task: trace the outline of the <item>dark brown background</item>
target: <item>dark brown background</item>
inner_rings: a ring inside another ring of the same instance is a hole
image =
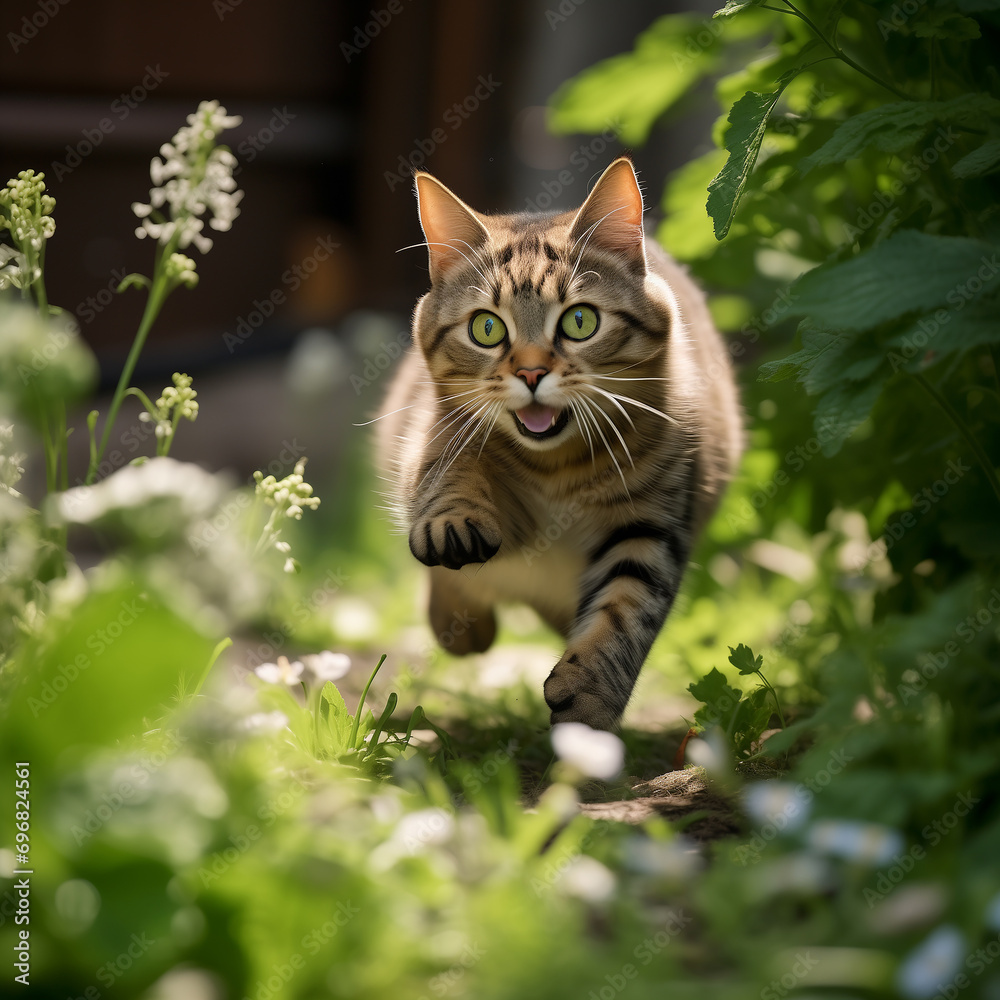
[[[217,98],[244,122],[225,137],[241,161],[238,180],[245,193],[240,216],[206,256],[191,250],[202,278],[197,290],[174,293],[150,339],[136,379],[156,391],[178,367],[192,373],[203,394],[226,384],[225,406],[249,407],[242,433],[229,424],[199,449],[187,433],[178,438],[181,455],[243,467],[295,429],[295,419],[317,419],[299,407],[295,388],[269,386],[304,329],[321,328],[340,372],[328,385],[332,395],[363,396],[348,381],[385,339],[404,329],[413,300],[427,287],[424,251],[398,249],[421,240],[409,182],[389,180],[440,130],[447,137],[426,158],[426,165],[475,207],[491,212],[523,207],[568,167],[575,181],[551,207],[574,206],[620,147],[587,136],[552,138],[545,133],[543,105],[561,82],[597,60],[631,48],[635,36],[657,16],[696,4],[570,0],[551,0],[478,3],[447,0],[368,0],[364,3],[311,0],[180,0],[139,4],[125,0],[6,0],[0,17],[5,37],[0,42],[0,171],[7,177],[28,166],[45,171],[56,204],[57,231],[46,253],[49,300],[77,314],[83,334],[99,354],[104,391],[113,386],[142,309],[141,292],[112,296],[116,273],[151,270],[152,244],[135,239],[131,202],[148,200],[150,159],[202,99]],[[648,147],[633,152],[655,205],[664,175],[707,140],[707,127],[683,132],[661,127]],[[230,350],[225,338],[277,289],[289,297],[245,342]],[[293,294],[281,275],[310,256],[320,237],[340,245]],[[499,84],[457,128],[451,107],[473,97],[481,77]],[[591,151],[593,168],[583,172],[568,159],[583,144]],[[361,400],[362,410],[376,407],[381,387]],[[211,437],[204,405],[202,435]],[[248,402],[246,386],[263,395]],[[264,419],[272,405],[275,428]],[[135,92],[135,109],[122,99]],[[314,367],[308,355],[298,369]]]

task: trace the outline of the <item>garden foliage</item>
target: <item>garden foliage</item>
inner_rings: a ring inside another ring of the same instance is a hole
[[[241,997],[673,997],[990,998],[1000,991],[1000,494],[999,490],[1000,86],[995,64],[1000,10],[993,0],[730,2],[714,17],[662,17],[625,53],[569,81],[553,100],[552,125],[566,132],[617,128],[624,142],[641,145],[664,117],[701,111],[711,83],[721,108],[712,148],[667,179],[658,238],[713,291],[712,308],[742,372],[750,426],[743,468],[707,533],[668,628],[652,653],[637,700],[690,687],[698,759],[742,828],[739,836],[699,844],[700,814],[630,826],[580,814],[578,797],[630,797],[633,783],[582,784],[619,766],[618,742],[569,731],[554,762],[537,689],[441,691],[450,661],[412,639],[414,572],[362,495],[336,484],[335,514],[310,536],[323,514],[299,457],[244,486],[168,456],[181,419],[198,415],[191,380],[180,372],[155,402],[128,386],[135,360],[165,297],[198,277],[185,248],[210,249],[193,210],[211,203],[217,230],[236,218],[229,155],[214,140],[231,119],[216,104],[201,108],[219,127],[179,133],[155,168],[150,203],[132,206],[157,248],[152,278],[133,277],[150,302],[113,406],[137,396],[153,429],[150,460],[106,474],[96,414],[88,421],[92,459],[84,483],[69,483],[65,408],[91,390],[96,366],[74,328],[44,295],[44,258],[55,206],[36,175],[23,175],[0,279],[22,302],[0,301],[0,756],[0,948],[7,964],[30,929],[30,996]],[[359,596],[379,601],[378,629],[365,640],[338,625],[337,604]],[[26,453],[43,449],[48,497],[33,511],[18,490]],[[665,740],[625,728],[625,773],[653,778],[651,746]],[[71,555],[82,538],[105,554],[84,572]],[[215,183],[213,199],[187,201],[182,178]],[[390,684],[371,683],[379,647],[389,653]],[[31,868],[27,911],[13,871]],[[301,654],[334,643],[353,652]]]

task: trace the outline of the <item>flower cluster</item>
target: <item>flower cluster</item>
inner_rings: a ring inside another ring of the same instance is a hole
[[[299,564],[288,555],[290,548],[287,542],[277,540],[281,530],[280,523],[284,518],[301,520],[303,508],[317,509],[321,499],[313,494],[313,487],[304,480],[305,458],[301,458],[295,465],[292,473],[279,481],[272,474],[265,477],[261,471],[254,471],[256,496],[266,504],[274,508],[265,525],[254,552],[259,552],[271,546],[287,556],[284,566],[285,572],[292,573],[299,571]]]
[[[25,459],[25,454],[14,452],[7,453],[13,442],[13,425],[0,425],[0,491],[5,492],[16,499],[22,495],[14,488],[21,478],[24,472],[23,463]]]
[[[174,373],[172,377],[173,385],[165,387],[153,408],[141,413],[139,419],[145,422],[156,421],[155,433],[158,440],[168,440],[172,438],[179,421],[182,417],[193,422],[198,416],[199,404],[195,399],[197,392],[192,387],[192,379],[188,374]]]
[[[21,288],[40,279],[42,275],[41,259],[45,241],[54,234],[55,224],[52,214],[55,207],[55,199],[45,193],[44,173],[36,173],[31,169],[21,171],[0,190],[0,230],[9,229],[16,248],[0,247],[0,289],[13,286]]]
[[[182,284],[192,290],[197,284],[199,279],[193,259],[181,253],[175,252],[168,257],[164,266],[166,278],[172,287]]]
[[[313,487],[303,479],[306,459],[302,458],[296,464],[291,474],[278,481],[273,475],[264,476],[259,470],[254,473],[256,485],[255,491],[267,504],[275,507],[279,515],[300,520],[305,506],[314,509],[320,505],[320,498],[313,496]]]
[[[341,679],[350,670],[351,660],[346,654],[324,650],[319,653],[305,655],[299,660],[290,661],[285,655],[278,655],[276,662],[263,663],[254,668],[254,673],[266,683],[293,686],[308,679],[321,685],[327,682]]]
[[[156,454],[163,457],[168,455],[180,421],[183,418],[193,422],[197,417],[200,405],[194,400],[198,393],[192,388],[192,380],[189,375],[175,372],[172,377],[173,385],[165,387],[154,404],[143,391],[135,387],[128,388],[123,394],[136,396],[143,403],[144,411],[138,416],[141,421],[155,424]]]
[[[187,117],[188,124],[178,131],[171,142],[165,143],[160,150],[161,157],[153,157],[149,172],[154,185],[151,190],[149,203],[133,203],[133,212],[142,222],[135,232],[139,238],[149,236],[164,246],[183,249],[192,243],[204,254],[212,248],[212,240],[203,234],[204,222],[201,217],[207,210],[211,215],[208,226],[217,231],[228,231],[239,212],[238,205],[244,194],[236,188],[233,172],[236,161],[229,148],[215,145],[218,133],[241,124],[241,117],[228,115],[218,101],[202,102],[196,111]],[[169,218],[161,210],[168,209]]]

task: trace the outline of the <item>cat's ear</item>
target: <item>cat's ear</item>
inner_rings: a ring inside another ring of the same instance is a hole
[[[624,255],[644,270],[646,265],[642,225],[643,199],[632,164],[628,158],[621,157],[608,166],[579,210],[570,230],[571,247],[584,242]]]
[[[469,259],[488,240],[488,232],[476,213],[433,176],[422,171],[414,175],[420,223],[428,245],[430,275],[432,283],[438,281],[451,268]]]

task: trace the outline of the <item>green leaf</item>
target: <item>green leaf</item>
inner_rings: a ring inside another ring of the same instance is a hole
[[[69,748],[107,746],[140,733],[166,713],[183,678],[190,689],[212,652],[213,643],[136,584],[88,596],[67,621],[50,620],[45,638],[27,646],[20,659],[20,668],[27,676],[13,696],[4,729],[9,730],[13,745],[39,761],[53,762]]]
[[[741,643],[735,648],[729,647],[730,651],[729,662],[738,669],[741,675],[747,675],[756,673],[762,668],[762,658],[761,654],[755,658],[751,648]]]
[[[664,213],[664,219],[657,231],[657,240],[676,258],[685,262],[706,257],[716,250],[717,244],[703,200],[703,195],[709,183],[723,165],[725,154],[723,150],[713,149],[708,153],[691,161],[669,178],[661,203]]]
[[[755,162],[765,133],[768,118],[786,86],[799,71],[791,70],[779,78],[777,91],[765,94],[749,92],[738,100],[727,116],[730,126],[724,137],[724,147],[730,154],[726,164],[709,185],[709,195],[706,207],[713,220],[716,238],[721,240],[729,232],[739,201]]]
[[[655,122],[689,91],[700,78],[716,68],[723,29],[727,43],[754,33],[760,28],[758,19],[751,17],[724,27],[686,13],[660,17],[650,28],[638,37],[634,51],[601,61],[561,86],[550,100],[549,127],[556,133],[601,132],[612,128],[625,144],[635,145],[645,142]]]
[[[996,248],[987,243],[963,237],[938,236],[912,230],[902,230],[868,250],[846,261],[821,266],[803,275],[790,289],[789,315],[807,315],[814,325],[836,330],[868,330],[888,320],[946,305],[957,306],[967,294],[963,291],[984,266],[990,269],[989,282],[997,280]]]
[[[956,162],[950,170],[951,176],[961,179],[982,176],[996,169],[1000,163],[1000,138],[993,138],[987,140],[980,146]]]
[[[322,712],[328,723],[330,735],[332,739],[332,749],[335,754],[346,752],[349,748],[349,741],[353,719],[339,690],[332,681],[327,681],[321,690]]]
[[[738,12],[748,7],[759,5],[764,0],[727,0],[726,6],[712,14],[715,18],[720,17],[729,16]]]
[[[985,127],[990,120],[1000,117],[1000,101],[984,93],[969,93],[948,101],[906,101],[893,103],[853,116],[837,128],[832,137],[820,148],[799,163],[802,175],[819,166],[841,163],[860,156],[872,147],[886,153],[899,153],[909,148],[942,122],[952,122],[966,126]]]
[[[695,712],[695,721],[705,729],[713,725],[718,725],[724,730],[728,730],[733,719],[738,705],[742,697],[742,692],[729,686],[724,675],[715,667],[700,680],[689,685],[688,690],[695,698],[705,703],[705,707]]]
[[[889,375],[883,371],[880,377],[865,383],[846,383],[833,388],[820,397],[814,412],[814,427],[824,455],[830,457],[838,453],[843,444],[868,416],[882,392]]]
[[[928,37],[964,41],[980,38],[981,34],[978,23],[973,19],[945,10],[933,10],[927,12],[925,16],[915,27],[914,34],[918,37]]]
[[[971,304],[960,311],[942,309],[919,318],[888,340],[888,357],[893,370],[922,371],[952,354],[969,350],[982,345],[1000,343],[1000,323],[996,322],[1000,309],[995,299],[986,299]]]

